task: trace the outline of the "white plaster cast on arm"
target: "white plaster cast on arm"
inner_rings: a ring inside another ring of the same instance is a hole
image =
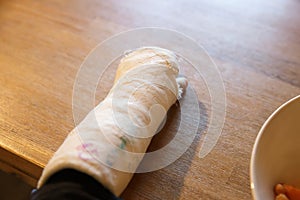
[[[71,132],[46,166],[37,186],[41,187],[50,176],[59,171],[66,168],[70,168],[75,169],[90,175],[100,182],[118,196],[122,193],[130,181],[134,172],[141,160],[151,141],[152,137],[156,132],[164,118],[166,113],[171,106],[181,94],[187,85],[187,81],[183,78],[177,78],[178,74],[178,62],[175,54],[167,50],[155,47],[144,47],[128,53],[120,62],[116,75],[114,85],[105,99],[91,111],[81,123]]]

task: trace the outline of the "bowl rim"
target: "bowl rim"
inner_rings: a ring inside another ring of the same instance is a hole
[[[298,99],[300,99],[300,95],[298,95],[290,99],[281,105],[269,116],[260,129],[254,143],[251,155],[250,166],[250,184],[252,196],[252,199],[257,199],[257,198],[254,186],[254,160],[258,145],[261,138],[267,126],[274,117],[285,107],[289,104]]]

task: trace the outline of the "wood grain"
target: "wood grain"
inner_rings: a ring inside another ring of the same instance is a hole
[[[14,0],[8,1],[0,0],[0,160],[0,168],[11,173],[16,173],[34,187],[44,166],[74,126],[72,111],[72,91],[77,71],[84,58],[98,43],[115,34],[132,28],[150,26],[169,28],[179,31],[193,38],[206,49],[218,66],[225,83],[227,99],[226,120],[221,137],[213,150],[207,157],[200,159],[198,155],[207,128],[210,115],[210,104],[206,89],[196,86],[202,108],[207,114],[201,117],[199,133],[188,151],[175,162],[164,169],[149,173],[135,175],[132,181],[122,196],[125,200],[130,199],[250,199],[249,172],[250,155],[255,138],[261,126],[267,118],[279,105],[300,93],[300,2],[296,0],[277,0],[273,1],[259,0],[250,1],[194,0],[165,1],[135,0],[126,1],[68,0],[37,1],[31,0],[18,1]],[[97,88],[96,97],[99,102],[105,95],[113,82],[109,76],[106,82]],[[151,145],[150,150],[156,149],[165,144],[156,138]],[[174,110],[171,114],[175,119],[179,111]],[[84,87],[88,88],[88,81]]]

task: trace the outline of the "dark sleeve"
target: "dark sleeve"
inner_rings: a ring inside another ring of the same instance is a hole
[[[90,176],[81,172],[71,169],[65,169],[58,172],[49,178],[47,182],[39,189],[35,191],[33,191],[31,196],[31,200],[121,200],[113,194],[100,183]]]

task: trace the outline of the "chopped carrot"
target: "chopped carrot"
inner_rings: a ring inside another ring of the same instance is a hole
[[[300,200],[300,189],[294,187],[290,185],[284,184],[277,184],[274,188],[274,189],[276,196],[276,200],[283,199],[285,199],[285,197],[290,200]]]
[[[276,196],[275,200],[289,200],[285,194],[280,194]]]
[[[285,187],[287,197],[291,200],[300,200],[300,189],[294,187],[286,184],[283,184],[284,189]]]
[[[277,195],[282,194],[286,194],[286,190],[284,186],[282,185],[284,184],[277,184],[274,189],[275,190],[275,194]]]

